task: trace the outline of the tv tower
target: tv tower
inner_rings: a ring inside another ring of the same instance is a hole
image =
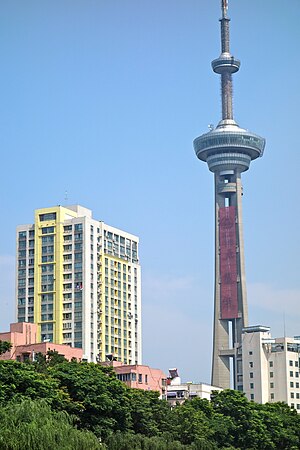
[[[241,173],[249,169],[250,161],[262,156],[265,145],[265,139],[238,126],[233,117],[232,96],[232,75],[240,69],[240,61],[230,53],[229,24],[230,20],[227,15],[228,5],[228,0],[221,0],[222,13],[221,24],[221,53],[219,57],[211,62],[213,71],[221,76],[222,118],[215,129],[212,129],[194,140],[194,147],[197,157],[208,164],[208,169],[214,173],[215,185],[215,278],[214,311],[213,353],[212,368],[212,385],[229,388],[242,389],[242,358],[241,341],[242,329],[248,325],[248,320],[244,255],[242,212],[242,192]]]

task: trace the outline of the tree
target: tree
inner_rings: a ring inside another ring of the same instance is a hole
[[[36,353],[34,363],[35,367],[38,372],[41,372],[46,373],[48,368],[67,361],[67,360],[64,356],[59,354],[56,350],[48,350],[46,354],[46,355],[40,352]]]
[[[24,398],[37,399],[46,399],[49,404],[58,409],[70,411],[73,407],[77,409],[81,406],[74,404],[67,392],[60,387],[58,381],[50,377],[46,374],[36,372],[33,364],[27,364],[9,360],[11,361],[0,361],[0,405],[4,405],[9,401],[13,399],[20,399]]]
[[[4,407],[0,408],[0,446],[1,450],[62,450],[98,450],[104,448],[96,437],[92,433],[85,431],[80,431],[75,428],[73,419],[66,412],[53,412],[45,400],[41,400],[33,401],[29,399],[25,399],[20,403],[10,402]]]
[[[0,340],[0,355],[4,354],[5,353],[11,349],[12,345],[10,342],[6,341],[4,341]]]
[[[108,367],[104,367],[93,363],[86,363],[67,362],[49,367],[48,372],[51,377],[58,382],[61,389],[66,390],[68,394],[76,406],[70,411],[79,418],[78,427],[93,431],[99,437],[106,439],[116,431],[126,431],[131,428],[130,405],[127,393],[128,389],[121,381],[117,380],[116,376],[112,369]]]

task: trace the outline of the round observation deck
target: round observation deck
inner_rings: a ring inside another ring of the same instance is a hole
[[[211,65],[214,72],[220,74],[225,73],[223,72],[235,73],[239,70],[240,66],[240,60],[236,59],[229,53],[222,53],[218,58],[212,61]]]
[[[265,144],[265,139],[257,135],[239,127],[234,120],[224,120],[219,123],[216,129],[202,135],[194,140],[194,149],[198,159],[207,162],[209,169],[213,172],[224,170],[232,170],[237,169],[241,172],[248,170],[251,161],[263,155]]]

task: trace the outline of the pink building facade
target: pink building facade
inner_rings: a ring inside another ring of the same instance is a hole
[[[29,360],[34,360],[34,355],[38,353],[46,354],[49,351],[56,351],[70,361],[72,358],[76,358],[78,362],[82,360],[83,350],[79,348],[74,348],[66,345],[50,343],[50,342],[37,343],[37,325],[33,323],[27,323],[23,322],[21,323],[14,323],[10,325],[10,331],[8,332],[0,333],[0,341],[9,341],[12,345],[11,350],[1,355],[0,356],[0,360],[15,360],[23,362]]]
[[[165,374],[159,369],[152,368],[148,366],[144,365],[124,365],[123,363],[115,361],[110,361],[108,362],[101,363],[102,365],[111,366],[117,374],[117,378],[125,383],[128,387],[133,388],[146,390],[157,391],[160,393],[160,398],[165,399],[166,397],[166,390],[167,378]]]

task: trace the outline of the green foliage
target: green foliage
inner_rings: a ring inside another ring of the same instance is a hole
[[[35,355],[35,359],[34,363],[35,367],[38,372],[46,373],[49,367],[52,367],[56,365],[67,361],[65,357],[64,356],[59,354],[56,350],[48,350],[46,355],[43,355],[45,354],[39,352]]]
[[[174,441],[170,436],[150,437],[144,436],[140,434],[122,433],[117,433],[110,437],[110,438],[106,445],[108,450],[192,450],[194,447],[188,447],[184,445],[177,441]]]
[[[50,377],[56,379],[62,389],[66,389],[71,399],[81,407],[72,409],[72,412],[77,415],[80,427],[86,429],[93,431],[98,437],[107,438],[113,433],[118,430],[125,431],[131,427],[130,407],[129,400],[127,393],[128,389],[123,383],[116,379],[116,375],[111,368],[107,368],[93,363],[86,363],[66,362],[49,368]]]
[[[132,424],[132,430],[136,433],[142,434],[148,436],[155,436],[163,432],[170,432],[172,425],[172,417],[171,410],[167,402],[159,399],[159,394],[155,391],[147,391],[136,389],[126,390],[130,403],[130,413]]]
[[[4,354],[5,353],[11,349],[12,345],[10,342],[6,341],[4,341],[0,340],[0,355]]]
[[[97,439],[93,434],[86,431],[80,431],[75,428],[72,419],[64,412],[53,412],[45,400],[32,401],[28,399],[18,403],[12,402],[7,404],[7,406],[0,408],[0,446],[1,450],[83,450],[97,450],[103,448]]]
[[[13,361],[0,361],[0,426],[2,442],[14,443],[6,438],[5,429],[9,426],[6,417],[11,414],[12,426],[16,426],[16,437],[22,428],[19,418],[25,412],[25,405],[28,401],[28,418],[24,422],[34,439],[39,435],[41,424],[35,416],[36,404],[41,405],[41,419],[45,415],[45,426],[49,421],[49,430],[45,428],[45,436],[49,433],[50,442],[55,434],[54,423],[59,417],[64,425],[76,431],[89,431],[85,439],[94,439],[98,446],[84,447],[83,443],[81,449],[99,448],[99,441],[103,442],[101,448],[111,450],[215,450],[219,449],[260,450],[295,450],[300,448],[300,415],[283,403],[261,405],[248,401],[244,394],[237,391],[228,390],[213,393],[211,402],[197,398],[171,409],[166,401],[159,400],[157,392],[130,389],[117,379],[113,369],[94,364],[63,361],[56,351],[45,358],[39,355],[35,363],[26,364]],[[62,446],[56,447],[51,444],[51,450],[57,448],[64,450],[78,447],[67,447],[68,442],[72,442],[71,437]],[[0,449],[19,449],[19,447],[4,447],[0,442]],[[33,446],[34,449],[43,450],[50,447]],[[29,443],[24,443],[22,449],[27,450]],[[52,417],[48,421],[47,414]],[[67,437],[70,431],[65,431]]]
[[[70,409],[72,404],[69,396],[59,385],[57,381],[46,374],[37,373],[33,365],[12,361],[0,361],[0,405],[4,405],[12,399],[20,399],[24,398],[37,399],[46,399],[48,403],[59,409]]]

